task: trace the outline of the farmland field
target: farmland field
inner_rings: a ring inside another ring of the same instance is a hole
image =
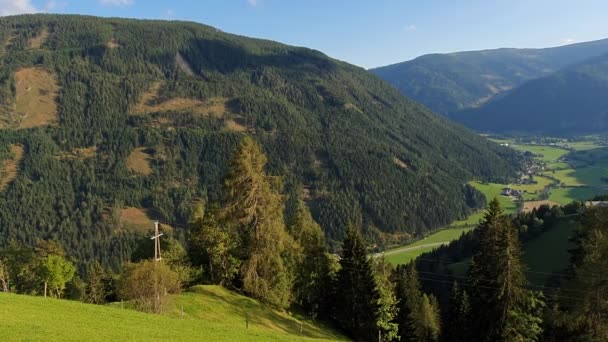
[[[536,155],[543,156],[539,159],[545,162],[554,162],[565,156],[570,151],[558,147],[541,145],[522,145],[514,144],[510,147],[523,152],[528,151]]]
[[[414,243],[404,246],[386,251],[383,253],[387,261],[392,264],[405,264],[414,259],[418,256],[427,252],[431,251],[435,248],[441,245],[457,239],[465,232],[466,232],[474,228],[473,227],[457,228],[447,228],[430,235]]]
[[[217,341],[248,341],[252,340],[277,341],[303,341],[316,339],[335,340],[346,340],[341,335],[296,316],[270,309],[254,300],[231,292],[216,286],[196,286],[192,291],[175,296],[172,305],[166,314],[160,315],[143,313],[128,309],[121,309],[119,305],[103,306],[64,300],[47,299],[39,297],[0,293],[0,335],[4,341],[34,340],[59,341],[141,341],[145,340],[186,341],[198,340]],[[248,329],[246,325],[246,314],[250,317]],[[182,304],[184,312],[183,318],[181,312]]]

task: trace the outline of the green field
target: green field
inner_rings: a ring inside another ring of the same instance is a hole
[[[608,167],[598,166],[591,166],[589,167],[573,169],[560,170],[548,173],[547,174],[560,180],[565,186],[591,186],[596,187],[608,185],[601,180],[602,177],[608,176]]]
[[[447,228],[432,234],[427,237],[409,245],[404,246],[390,250],[384,252],[385,257],[388,262],[395,265],[400,264],[405,264],[422,254],[429,252],[436,248],[441,244],[448,243],[459,238],[464,233],[474,228],[472,227],[467,227],[463,228]],[[413,247],[415,249],[408,250]],[[431,246],[425,246],[427,245],[433,245]]]
[[[565,149],[557,147],[552,146],[538,145],[525,145],[513,144],[509,146],[522,152],[528,151],[536,155],[543,156],[538,158],[545,162],[549,163],[554,162],[565,156],[569,151]]]
[[[583,151],[595,149],[603,147],[600,145],[598,145],[591,141],[582,141],[580,142],[572,142],[568,143],[569,146],[574,149],[578,151]]]
[[[489,201],[495,198],[498,199],[503,209],[508,213],[512,213],[517,211],[517,203],[512,200],[508,197],[502,196],[500,194],[503,188],[508,186],[504,184],[490,183],[470,182],[471,185],[484,194],[487,200]]]
[[[308,320],[302,320],[283,312],[275,311],[251,299],[231,292],[216,286],[196,286],[192,291],[175,296],[167,314],[161,315],[143,313],[114,306],[102,306],[64,300],[47,299],[39,297],[0,293],[0,335],[3,341],[37,340],[54,341],[161,341],[190,341],[194,340],[215,341],[305,341],[318,339],[333,340],[344,340],[345,338],[329,329],[320,328]],[[246,329],[246,315],[249,315],[250,325]],[[180,316],[182,304],[184,308],[184,317]],[[304,337],[300,337],[300,326]]]
[[[597,188],[581,187],[571,187],[567,188],[556,188],[551,190],[550,200],[559,203],[563,205],[570,203],[574,201],[582,201],[591,199],[596,196],[608,194],[608,190],[601,189]]]

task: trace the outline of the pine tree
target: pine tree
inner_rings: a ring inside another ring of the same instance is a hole
[[[497,199],[490,203],[483,221],[476,229],[479,239],[479,246],[473,256],[469,274],[471,289],[473,293],[472,314],[475,319],[474,335],[482,341],[491,341],[535,340],[538,336],[538,329],[532,329],[526,324],[531,324],[535,321],[537,312],[529,304],[534,294],[524,288],[526,281],[524,273],[524,267],[521,260],[521,249],[516,230],[509,219],[503,212]],[[536,331],[536,334],[530,335],[530,331]]]
[[[265,174],[264,169],[267,160],[257,144],[251,138],[245,137],[231,162],[230,172],[225,181],[226,205],[221,216],[235,229],[235,235],[240,237],[240,245],[242,264],[240,270],[240,276],[244,291],[252,296],[282,308],[289,306],[292,298],[292,288],[294,280],[294,270],[289,268],[289,259],[293,258],[294,249],[297,247],[291,236],[287,233],[283,216],[284,205],[282,197],[277,190],[278,182]]]
[[[380,298],[378,303],[380,307],[378,317],[378,326],[381,332],[382,340],[385,341],[392,341],[398,339],[398,325],[395,321],[397,313],[397,300],[395,292],[395,283],[391,281],[392,267],[383,256],[374,259],[374,265],[377,284]]]
[[[413,331],[414,340],[420,342],[431,342],[436,341],[439,339],[441,328],[441,322],[438,302],[434,296],[428,296],[424,293],[419,301],[419,305],[416,310],[412,321],[414,329]]]
[[[469,329],[471,322],[470,304],[467,292],[465,290],[461,290],[457,283],[455,282],[452,289],[449,301],[449,311],[447,315],[447,319],[445,329],[445,335],[449,336],[449,340],[455,342],[465,342],[470,340]]]
[[[562,321],[565,329],[579,339],[585,341],[608,341],[608,276],[606,272],[608,268],[608,208],[590,208],[583,214],[581,224],[576,233],[575,239],[576,247],[572,252],[572,269],[574,276],[563,287],[578,291],[580,301],[562,297],[560,303],[566,311],[559,314],[558,320]]]
[[[205,273],[208,277],[209,283],[224,285],[232,281],[238,272],[239,260],[235,257],[236,237],[227,230],[219,225],[212,210],[206,213],[199,215],[191,225],[189,237],[189,254],[191,259],[195,265],[205,267]]]
[[[398,312],[395,321],[398,325],[398,335],[401,341],[435,341],[439,339],[441,328],[441,321],[438,302],[434,296],[428,296],[422,292],[415,263],[413,261],[408,264],[398,266],[393,274],[398,302]]]
[[[328,252],[325,238],[320,226],[314,221],[307,207],[300,199],[295,204],[295,209],[288,225],[289,232],[301,249],[297,252],[297,258],[296,277],[294,287],[294,296],[296,300],[312,317],[320,316],[327,316],[328,296],[328,290],[331,286],[335,269],[335,262]]]
[[[104,304],[106,301],[106,274],[104,270],[101,265],[96,261],[89,272],[87,279],[87,283],[85,289],[85,302],[96,304]]]
[[[338,272],[336,286],[336,306],[335,317],[338,323],[354,338],[358,340],[367,341],[377,340],[378,332],[379,303],[380,297],[371,263],[368,257],[364,241],[359,231],[351,226],[347,230],[343,243],[340,264],[341,268]]]

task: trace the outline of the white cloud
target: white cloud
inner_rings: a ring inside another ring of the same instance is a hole
[[[247,0],[247,2],[250,6],[255,7],[259,4],[260,1],[258,0]]]
[[[575,42],[576,42],[576,40],[572,38],[563,38],[559,41],[563,44],[571,44]]]
[[[165,16],[169,18],[174,18],[176,14],[174,10],[172,9],[167,9],[165,12]]]
[[[405,27],[404,28],[405,31],[417,31],[417,29],[418,29],[416,25],[411,24]]]
[[[14,15],[18,14],[31,13],[39,12],[36,8],[31,2],[31,0],[0,0],[0,16]]]
[[[99,1],[102,5],[117,6],[128,6],[133,4],[134,2],[134,0],[99,0]]]
[[[67,6],[67,2],[63,1],[59,1],[51,0],[47,2],[44,7],[44,12],[50,12],[55,10],[59,10],[64,8]]]

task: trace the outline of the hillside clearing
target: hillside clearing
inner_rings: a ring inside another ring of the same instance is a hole
[[[10,150],[14,157],[10,159],[4,160],[0,165],[0,192],[5,190],[12,181],[17,177],[18,173],[18,168],[19,164],[23,157],[24,150],[23,146],[14,144],[10,146]]]
[[[106,42],[106,47],[110,49],[113,49],[121,47],[113,37],[110,41]]]
[[[64,160],[75,159],[82,160],[90,158],[94,158],[97,154],[97,146],[90,146],[92,147],[80,148],[75,148],[71,151],[67,152],[67,151],[62,152],[56,155],[56,159]]]
[[[152,229],[153,225],[153,220],[149,217],[148,212],[144,209],[131,207],[127,207],[120,210],[120,225],[125,229],[131,231],[135,231],[144,233]]]
[[[162,86],[162,82],[154,82],[147,92],[143,94],[139,102],[133,110],[131,114],[136,115],[141,115],[149,113],[173,111],[185,111],[201,115],[216,117],[223,117],[227,111],[226,103],[228,99],[222,98],[211,98],[203,102],[197,99],[178,97],[158,102],[159,92]]]
[[[28,44],[28,45],[30,49],[40,49],[41,47],[47,39],[49,35],[49,32],[47,28],[44,28],[38,35],[33,37],[29,39]]]
[[[0,335],[5,340],[88,341],[191,341],[196,340],[213,341],[307,341],[312,339],[299,337],[300,322],[302,322],[304,336],[317,337],[336,340],[340,336],[310,323],[265,307],[254,301],[213,286],[205,286],[193,293],[185,293],[174,298],[174,309],[170,314],[164,315],[149,314],[127,309],[122,309],[118,306],[102,306],[64,300],[0,293],[0,317]],[[241,313],[250,309],[252,321],[248,330],[245,326],[245,318]],[[178,308],[184,303],[184,317],[177,313]]]
[[[185,58],[178,52],[176,55],[175,59],[177,64],[181,70],[190,76],[194,76],[195,74],[192,68]]]
[[[150,175],[153,171],[150,165],[150,161],[151,157],[150,154],[146,153],[144,148],[137,148],[131,152],[127,159],[126,163],[129,170],[133,172],[141,175],[146,176]]]
[[[55,101],[59,87],[58,87],[55,76],[45,69],[38,67],[22,68],[15,73],[15,88],[16,94],[14,108],[14,113],[10,108],[0,118],[0,127],[23,128],[30,128],[54,124],[57,120],[57,105]]]

